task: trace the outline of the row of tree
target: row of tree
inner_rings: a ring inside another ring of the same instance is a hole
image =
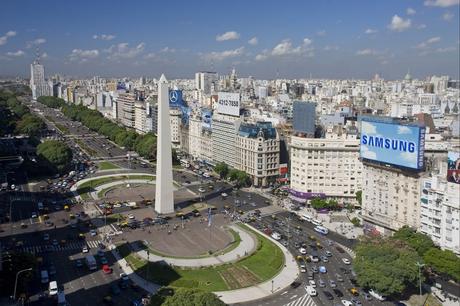
[[[47,140],[37,146],[37,155],[42,166],[45,166],[49,171],[54,173],[58,172],[61,173],[68,170],[71,166],[73,154],[71,149],[63,142],[55,140]]]
[[[90,109],[82,105],[67,104],[63,99],[52,97],[39,97],[37,100],[41,103],[52,108],[59,108],[65,116],[75,121],[79,121],[80,122],[91,130],[108,137],[109,139],[117,144],[130,150],[134,150],[141,156],[148,159],[155,159],[156,155],[156,136],[152,133],[148,133],[144,135],[141,135],[132,130],[127,129],[117,124],[102,116],[102,114],[96,110]]]
[[[228,179],[233,182],[239,187],[247,186],[251,183],[249,175],[246,172],[239,170],[231,168],[224,162],[220,162],[215,165],[214,170],[220,177],[222,179]]]
[[[339,203],[337,201],[333,200],[327,200],[319,198],[315,198],[310,201],[310,205],[313,206],[311,207],[317,210],[323,209],[334,210],[340,209]]]
[[[227,305],[220,300],[215,294],[211,292],[207,292],[195,289],[182,288],[178,288],[173,291],[172,295],[164,296],[160,293],[164,290],[160,289],[158,294],[153,296],[149,305],[150,306],[190,306],[223,306]]]
[[[379,237],[367,238],[360,242],[355,249],[356,255],[354,266],[359,285],[365,288],[371,288],[387,296],[396,296],[401,294],[410,288],[417,287],[418,281],[418,268],[417,263],[424,263],[426,271],[432,270],[449,277],[456,281],[460,281],[460,259],[452,251],[438,249],[428,236],[417,232],[407,227],[404,227],[396,232],[392,237],[383,238]]]

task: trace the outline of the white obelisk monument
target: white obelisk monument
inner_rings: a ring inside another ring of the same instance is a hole
[[[169,104],[169,92],[168,83],[164,75],[162,74],[158,84],[158,111],[157,146],[156,184],[155,201],[155,209],[157,213],[166,214],[174,212],[173,186],[172,169],[171,135],[170,127]]]

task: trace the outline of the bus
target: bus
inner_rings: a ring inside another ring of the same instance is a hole
[[[304,213],[304,214],[301,215],[300,219],[306,221],[311,222],[313,218],[309,215]]]
[[[181,159],[180,162],[181,166],[185,167],[183,168],[188,168],[190,167],[190,163],[185,159]]]
[[[319,226],[319,225],[314,228],[315,231],[324,235],[327,235],[328,233],[328,229],[322,226]]]

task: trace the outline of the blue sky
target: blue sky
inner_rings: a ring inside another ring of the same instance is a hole
[[[402,0],[368,1],[362,0],[300,1],[240,1],[95,1],[3,0],[0,15],[0,75],[26,76],[38,45],[47,74],[59,73],[76,76],[157,76],[163,72],[169,77],[192,77],[197,70],[214,70],[220,73],[228,73],[234,66],[240,75],[271,79],[277,77],[295,78],[311,76],[318,78],[371,78],[376,72],[387,79],[400,79],[410,70],[412,75],[420,78],[435,74],[459,78],[459,0]]]
[[[394,124],[381,123],[362,121],[361,126],[362,141],[363,141],[363,135],[367,135],[367,139],[371,136],[375,136],[393,140],[403,140],[407,142],[412,142],[416,144],[415,151],[411,153],[408,151],[404,152],[397,150],[388,149],[372,146],[365,145],[361,142],[360,148],[361,156],[365,158],[413,168],[417,168],[418,147],[419,139],[419,127],[406,126]]]

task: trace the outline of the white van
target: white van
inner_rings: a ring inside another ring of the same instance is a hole
[[[41,283],[44,284],[45,284],[49,282],[49,278],[48,271],[46,270],[42,270],[41,273]]]
[[[386,297],[381,295],[372,289],[370,289],[368,293],[376,299],[380,301],[385,301],[386,299]]]
[[[49,294],[50,296],[54,296],[58,294],[58,290],[57,283],[56,281],[51,281],[49,284]]]
[[[318,226],[322,225],[322,221],[321,221],[317,219],[314,219],[310,222],[313,224]]]
[[[276,240],[280,240],[281,239],[281,235],[277,232],[273,232],[271,236],[272,238]]]
[[[316,296],[317,294],[316,289],[311,286],[305,286],[305,289],[308,295],[312,296]]]
[[[302,220],[310,222],[312,221],[312,217],[310,215],[306,214],[302,214],[301,217]]]
[[[322,226],[319,225],[314,228],[315,231],[324,235],[327,235],[328,233],[328,229]]]

